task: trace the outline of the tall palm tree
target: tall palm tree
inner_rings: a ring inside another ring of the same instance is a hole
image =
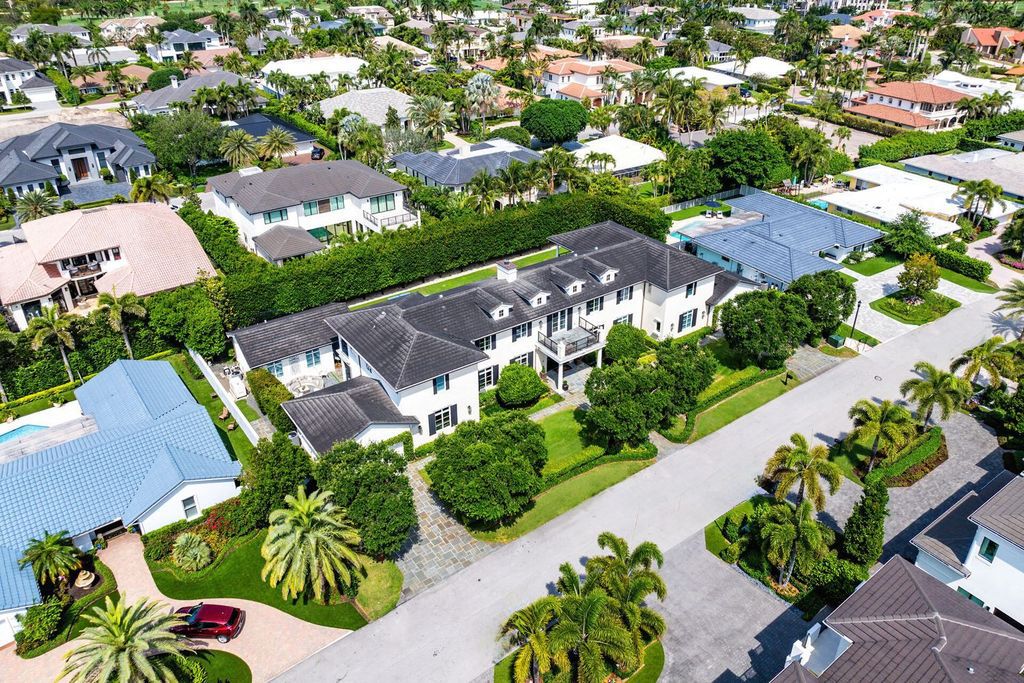
[[[443,138],[446,131],[451,128],[455,121],[456,116],[449,104],[439,97],[430,95],[418,95],[413,97],[409,110],[410,119],[417,128],[435,142],[439,144]]]
[[[853,420],[854,428],[848,439],[872,438],[871,454],[868,466],[869,473],[873,470],[879,451],[891,456],[908,443],[916,432],[916,427],[912,416],[906,408],[889,400],[878,403],[863,398],[852,406],[848,416]]]
[[[467,190],[474,199],[472,208],[485,215],[493,212],[495,205],[504,194],[498,180],[485,170],[481,170],[471,179],[467,186]]]
[[[91,614],[84,614],[83,618],[91,624],[79,636],[80,644],[65,655],[66,664],[58,680],[69,677],[70,683],[124,683],[142,681],[149,683],[176,683],[177,679],[170,665],[173,660],[169,655],[181,655],[192,651],[188,643],[170,630],[183,621],[163,603],[142,598],[130,605],[122,593],[116,602],[107,596],[104,605],[94,607]]]
[[[833,495],[840,488],[842,473],[838,466],[828,459],[828,449],[820,443],[811,446],[804,435],[796,433],[790,436],[790,443],[779,446],[766,464],[764,471],[764,477],[777,483],[775,497],[782,502],[793,487],[797,485],[796,504],[800,505],[807,497],[819,513],[825,508],[826,498],[822,483],[822,479],[828,486],[829,495]]]
[[[472,110],[477,112],[481,119],[482,132],[486,134],[487,126],[487,115],[497,103],[500,93],[498,86],[491,74],[480,72],[471,77],[466,85],[465,92],[467,100]]]
[[[993,388],[1002,384],[1003,373],[1012,365],[1012,356],[1004,345],[1004,339],[1000,336],[994,336],[978,346],[971,349],[952,361],[949,369],[953,372],[962,371],[961,378],[967,382],[977,383],[982,373],[987,375]]]
[[[65,367],[69,382],[75,382],[67,355],[66,349],[74,349],[75,345],[71,330],[71,321],[70,316],[62,316],[58,307],[55,305],[43,307],[39,316],[33,318],[29,321],[28,332],[32,336],[31,347],[34,351],[37,351],[52,340],[54,340],[60,352]]]
[[[146,317],[147,311],[140,299],[135,293],[131,292],[118,296],[115,288],[112,292],[101,292],[98,298],[99,310],[107,315],[108,323],[113,330],[121,333],[129,358],[134,358],[125,322],[126,315],[141,318]]]
[[[900,393],[916,404],[918,417],[923,422],[923,428],[927,428],[935,408],[939,407],[941,419],[947,419],[960,403],[970,396],[971,388],[967,382],[957,377],[953,373],[940,370],[930,363],[921,361],[915,364],[914,369],[920,376],[906,380],[900,386]]]
[[[149,176],[141,176],[134,181],[130,194],[130,199],[134,202],[168,202],[174,194],[174,183],[162,173],[156,173]]]
[[[180,68],[186,77],[192,73],[197,73],[203,69],[203,63],[190,51],[185,51],[177,63],[178,68]]]
[[[542,676],[550,671],[554,659],[550,644],[548,630],[555,617],[558,599],[552,596],[547,596],[513,613],[502,627],[502,634],[510,634],[512,643],[518,647],[513,666],[513,683],[541,683]]]
[[[549,195],[555,194],[558,186],[559,180],[565,169],[570,163],[569,157],[572,155],[560,146],[554,146],[543,153],[540,159],[536,161],[536,168],[543,177],[546,191]]]
[[[41,189],[22,194],[15,204],[16,216],[20,222],[33,221],[57,213],[58,209],[57,199]]]
[[[237,168],[250,165],[258,158],[256,138],[243,129],[234,129],[227,132],[222,139],[219,150],[223,157],[233,168]]]
[[[1018,279],[1014,279],[1009,285],[1005,286],[999,294],[997,298],[1002,302],[996,310],[1004,312],[1011,319],[1019,321],[1024,320],[1024,280]],[[1022,326],[1018,336],[1018,341],[1024,342],[1024,326]]]
[[[273,126],[262,136],[259,139],[257,147],[258,154],[265,159],[269,159],[277,157],[281,157],[294,151],[296,147],[294,135],[279,126]]]
[[[365,560],[355,551],[361,542],[360,534],[349,521],[345,510],[336,506],[330,499],[331,491],[315,491],[308,496],[300,485],[295,496],[289,495],[285,498],[285,508],[274,510],[269,516],[270,528],[261,549],[265,564],[261,572],[261,579],[276,587],[280,584],[283,599],[293,599],[311,592],[316,599],[325,604],[330,595],[325,589],[341,590],[340,585],[350,586],[355,572],[365,576]]]
[[[532,184],[532,175],[527,164],[513,159],[505,168],[500,169],[496,177],[504,193],[508,198],[510,204],[515,204],[530,188]]]
[[[65,583],[72,572],[81,567],[81,553],[72,543],[67,531],[53,533],[45,532],[42,538],[32,538],[18,562],[20,567],[30,565],[39,584],[50,584]]]
[[[577,39],[576,48],[586,59],[594,59],[601,55],[604,48],[601,42],[597,40],[592,28],[588,26],[583,26],[576,32]]]
[[[630,668],[636,661],[629,634],[617,619],[610,599],[602,589],[596,588],[580,596],[570,595],[562,598],[558,605],[558,623],[551,629],[550,644],[555,653],[555,662],[563,669],[573,670],[572,680],[578,683],[603,683],[612,672],[609,661],[624,663]]]
[[[965,206],[972,215],[972,223],[976,228],[985,214],[991,211],[995,204],[999,204],[1005,209],[1006,203],[1002,198],[1003,188],[987,178],[981,180],[967,180],[960,183],[957,190],[954,194],[954,198],[962,198]]]
[[[763,544],[763,551],[770,561],[780,568],[779,584],[783,587],[788,585],[798,561],[802,566],[827,554],[831,533],[815,520],[814,511],[810,501],[804,501],[794,508],[785,503],[773,506],[760,532]]]

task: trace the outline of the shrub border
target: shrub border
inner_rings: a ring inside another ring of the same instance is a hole
[[[917,443],[911,451],[890,464],[875,469],[864,478],[865,485],[881,480],[889,487],[890,481],[900,476],[912,467],[922,463],[945,446],[945,439],[941,427],[935,426]]]

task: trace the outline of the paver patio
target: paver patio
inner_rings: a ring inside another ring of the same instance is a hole
[[[811,379],[843,362],[843,358],[828,355],[811,346],[801,345],[785,363],[786,367],[802,382]]]

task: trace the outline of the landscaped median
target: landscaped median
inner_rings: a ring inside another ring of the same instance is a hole
[[[935,426],[916,438],[904,448],[891,457],[880,456],[877,466],[868,474],[868,463],[871,453],[872,438],[867,437],[860,439],[839,441],[831,448],[829,458],[839,466],[846,478],[861,486],[868,482],[878,480],[884,482],[887,487],[904,487],[912,485],[948,459],[945,439],[941,427]]]
[[[922,297],[912,297],[904,290],[900,290],[868,304],[873,309],[904,324],[918,326],[934,321],[960,306],[959,302],[933,291],[924,293]]]

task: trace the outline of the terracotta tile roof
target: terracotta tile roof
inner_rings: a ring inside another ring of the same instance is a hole
[[[10,304],[22,301],[37,299],[48,295],[68,281],[68,277],[61,275],[58,268],[51,264],[41,265],[36,263],[31,247],[26,243],[17,243],[0,249],[0,302]]]
[[[477,61],[474,66],[477,69],[487,70],[496,72],[504,69],[507,63],[506,59],[497,56],[496,58]]]
[[[1006,75],[1015,76],[1024,76],[1024,65],[1020,65],[1011,68],[1007,70]]]
[[[643,67],[621,59],[612,59],[597,61],[587,61],[574,57],[556,60],[550,63],[546,70],[550,73],[561,75],[576,73],[587,75],[600,75],[606,67],[610,66],[620,73],[626,73],[643,70]]]
[[[1011,43],[1024,42],[1024,31],[1019,31],[1015,29],[1007,27],[992,27],[990,28],[973,28],[969,30],[979,45],[985,47],[997,47],[1000,43],[1000,39],[1005,39]]]
[[[917,128],[927,128],[937,126],[938,122],[928,118],[899,108],[878,104],[862,104],[845,108],[851,114],[863,116],[897,124]]]
[[[235,47],[221,47],[219,48],[213,48],[205,50],[199,50],[192,53],[195,58],[202,64],[205,69],[214,64],[216,56],[227,56],[230,54],[241,52]]]
[[[872,94],[897,98],[919,103],[938,104],[956,103],[964,98],[963,94],[953,90],[920,82],[891,81],[879,85],[870,91]]]
[[[72,80],[73,84],[78,88],[93,87],[105,87],[109,84],[106,78],[108,71],[97,71],[87,77],[80,76]],[[141,65],[133,64],[122,66],[122,73],[125,77],[134,76],[144,81],[153,73],[153,70]]]
[[[833,39],[841,40],[852,39],[858,40],[868,32],[852,25],[839,25],[830,27],[830,32]]]
[[[605,97],[603,92],[589,88],[581,83],[571,83],[557,91],[558,93],[577,99],[587,98],[592,99]]]

